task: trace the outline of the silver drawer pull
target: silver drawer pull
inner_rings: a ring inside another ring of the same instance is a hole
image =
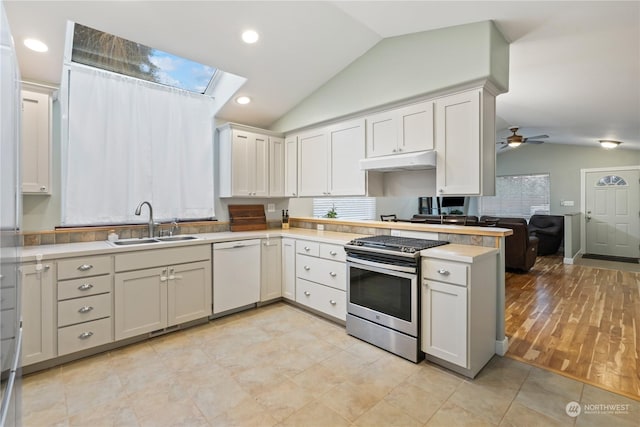
[[[78,337],[79,339],[84,340],[89,338],[94,335],[93,332],[92,332],[88,331],[90,332],[85,332],[81,333]]]
[[[94,287],[93,286],[93,285],[89,283],[85,283],[81,285],[76,288],[81,291],[86,291]]]
[[[337,303],[335,300],[330,300],[329,302],[330,304],[335,306]]]
[[[308,252],[310,251],[310,248],[307,246],[306,247],[305,245],[304,250]]]
[[[93,265],[87,264],[82,264],[84,265],[80,265],[77,269],[80,271],[87,271],[93,268]]]
[[[80,313],[87,313],[93,310],[94,308],[91,306],[83,306],[77,311]]]
[[[336,256],[337,254],[337,252],[335,251],[331,251],[328,253],[332,256]]]
[[[338,275],[334,272],[330,272],[329,274],[331,277],[335,277]]]
[[[451,273],[447,270],[443,268],[442,267],[441,269],[437,270],[437,272],[442,275],[446,275],[445,276],[450,274]]]
[[[310,292],[308,291],[304,291],[304,295],[306,296],[310,296]]]
[[[305,265],[303,268],[305,269],[303,270],[309,271],[310,269],[310,267]]]

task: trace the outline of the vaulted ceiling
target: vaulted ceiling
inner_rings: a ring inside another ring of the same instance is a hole
[[[498,137],[506,137],[510,125],[520,126],[520,135],[549,134],[548,143],[596,145],[598,139],[614,139],[624,141],[624,147],[640,149],[640,1],[547,1],[469,1],[359,1],[355,2],[295,1],[159,1],[143,2],[121,1],[4,1],[16,44],[22,75],[27,80],[59,84],[61,77],[66,21],[70,20],[247,77],[249,81],[238,91],[254,100],[244,107],[230,101],[219,114],[223,119],[266,128],[383,38],[491,19],[510,43],[510,91],[497,97]],[[50,46],[44,55],[30,51],[21,44],[25,37],[38,37]],[[260,32],[260,40],[254,45],[243,44],[239,34],[248,27]]]

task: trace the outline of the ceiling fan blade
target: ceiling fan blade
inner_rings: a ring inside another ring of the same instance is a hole
[[[532,140],[527,140],[524,142],[534,144],[541,144],[545,142],[546,141]]]
[[[500,149],[501,150],[503,150],[509,147],[509,146],[508,144],[504,144]]]
[[[532,136],[524,138],[526,142],[527,141],[531,139],[542,139],[549,138],[549,136],[545,134],[540,135]]]

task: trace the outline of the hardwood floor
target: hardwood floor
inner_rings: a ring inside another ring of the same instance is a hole
[[[507,356],[562,374],[635,399],[640,401],[640,273],[580,265],[564,265],[561,256],[539,256],[533,268],[526,274],[506,272],[506,333],[510,340],[510,347]]]

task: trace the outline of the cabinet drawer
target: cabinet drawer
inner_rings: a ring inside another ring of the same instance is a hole
[[[298,254],[296,260],[296,277],[297,277],[345,291],[346,289],[346,264],[341,262],[327,260]]]
[[[296,282],[296,302],[324,313],[341,320],[346,320],[346,292],[315,283],[310,282],[303,279],[298,278]]]
[[[61,327],[111,316],[112,309],[111,305],[112,295],[110,293],[63,301],[58,303],[58,326]]]
[[[105,293],[111,292],[112,288],[112,275],[104,275],[95,277],[70,280],[58,282],[57,288],[58,292],[58,300],[62,300],[82,297]]]
[[[320,253],[320,257],[336,261],[346,262],[346,253],[343,246],[331,244],[321,243],[319,249]]]
[[[314,256],[319,256],[319,248],[320,244],[316,242],[302,241],[297,240],[296,243],[296,253],[304,254]]]
[[[112,318],[107,318],[58,329],[58,355],[63,355],[86,349],[111,342],[113,341],[112,322]]]
[[[138,270],[163,266],[182,264],[200,261],[211,261],[211,244],[205,245],[190,246],[160,249],[156,249],[119,254],[115,256],[115,272]]]
[[[427,258],[422,261],[422,274],[425,279],[432,280],[464,286],[467,286],[468,268],[469,268],[468,264],[454,262]]]
[[[76,258],[72,259],[58,261],[57,276],[59,280],[94,276],[106,274],[110,273],[112,268],[111,260],[111,256],[97,256],[93,257]]]

